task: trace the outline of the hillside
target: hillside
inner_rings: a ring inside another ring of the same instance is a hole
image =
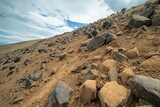
[[[1,107],[153,107],[160,107],[160,0],[151,0],[139,6],[133,7],[131,9],[122,11],[90,24],[87,26],[76,30],[72,32],[65,33],[54,37],[42,40],[28,42],[1,47],[0,48],[1,53],[0,64],[0,101]]]

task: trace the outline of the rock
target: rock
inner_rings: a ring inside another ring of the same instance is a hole
[[[82,77],[79,78],[79,82],[82,84],[83,83],[87,80],[94,80],[98,77],[99,71],[94,69],[95,70],[90,70],[86,73],[83,75],[82,73]]]
[[[26,67],[29,63],[30,65],[31,59],[30,57],[28,60],[27,58],[24,62],[24,64]]]
[[[59,60],[64,60],[62,59],[66,58],[66,53],[62,53],[64,54],[59,55]]]
[[[158,56],[153,56],[150,58],[146,60],[141,63],[141,67],[147,70],[148,71],[160,71],[160,56],[156,55]]]
[[[133,15],[132,19],[130,20],[128,24],[129,24],[129,26],[137,28],[138,28],[140,27],[144,25],[148,26],[146,27],[151,26],[152,23],[150,19],[146,17],[138,15]]]
[[[81,47],[87,46],[87,44],[88,44],[90,40],[93,40],[91,39],[87,39],[87,40],[81,43]]]
[[[13,61],[16,63],[20,61],[21,57],[15,57],[15,59]]]
[[[112,67],[116,68],[117,66],[117,62],[115,60],[111,59],[108,59],[104,61],[100,66],[100,70],[104,72],[110,71],[108,70]]]
[[[22,87],[26,88],[27,89],[31,88],[32,84],[31,79],[30,81],[28,77],[25,77],[20,79],[20,83],[22,83]]]
[[[106,40],[105,41],[106,44],[108,44],[112,41],[117,39],[117,36],[114,34],[110,32],[109,32],[107,33],[106,33],[104,37],[105,37]]]
[[[109,43],[108,46],[116,47],[120,47],[120,45],[116,42],[118,41],[113,41]]]
[[[38,79],[42,78],[43,72],[42,70],[36,70],[32,71],[33,72],[29,75],[29,79],[34,80],[32,81],[37,81]]]
[[[160,14],[157,14],[153,16],[152,21],[153,25],[158,26],[160,26],[160,20],[159,22],[160,18]]]
[[[117,69],[118,68],[112,67],[108,70],[110,71],[108,73],[110,81],[117,81],[118,74]]]
[[[80,73],[83,69],[87,68],[85,64],[86,63],[82,63],[78,65],[71,71],[74,73]]]
[[[98,32],[94,29],[92,29],[92,30],[88,32],[87,37],[90,38],[97,36]]]
[[[94,80],[86,80],[82,85],[80,88],[80,94],[81,98],[84,102],[88,103],[95,99],[96,97],[96,91],[97,93],[96,85],[96,81]]]
[[[122,36],[123,32],[122,34],[122,31],[120,31],[115,34],[118,36]]]
[[[51,76],[57,73],[57,72],[56,68],[53,68],[50,73],[50,77]]]
[[[96,50],[98,48],[104,45],[105,43],[105,38],[101,36],[96,36],[96,37],[89,41],[89,43],[87,45],[87,49],[90,51]]]
[[[107,29],[108,29],[110,26],[111,28],[112,22],[108,20],[102,23],[102,28]]]
[[[12,102],[12,104],[16,104],[22,101],[23,101],[24,97],[22,96],[17,96],[16,98],[15,96]]]
[[[129,79],[127,83],[130,88],[132,91],[135,97],[136,96],[138,98],[140,98],[153,105],[156,107],[159,107],[160,101],[160,80],[149,77],[137,75],[133,76],[133,77]]]
[[[108,46],[107,48],[106,46],[105,53],[106,54],[107,54],[112,52],[114,48],[112,46]]]
[[[66,107],[66,106],[69,101],[69,97],[72,95],[73,89],[70,87],[65,83],[61,81],[58,82],[58,83],[50,94],[49,94],[48,98],[48,102],[47,107]]]
[[[129,78],[130,78],[135,75],[134,74],[134,73],[131,68],[125,68],[120,74],[120,78],[123,85],[126,85]]]
[[[127,89],[121,85],[120,85],[115,81],[111,81],[113,82],[107,82],[102,88],[99,92],[99,97],[102,107],[120,107],[127,104],[127,101],[130,95],[130,90]]]
[[[42,49],[38,49],[38,52],[41,53],[46,53],[48,51],[44,48],[40,48]]]
[[[68,50],[68,53],[71,54],[74,52],[74,48],[73,50],[72,48]]]
[[[134,49],[128,50],[125,54],[126,56],[130,58],[137,58],[139,56],[139,52],[137,47],[132,48]]]
[[[150,9],[145,11],[140,15],[148,18],[151,18],[152,14],[153,15],[155,11],[154,7],[153,9]]]
[[[143,25],[145,26],[140,27],[140,29],[144,30],[142,31],[147,31],[148,30],[147,26]]]
[[[118,53],[114,53],[113,56],[114,59],[120,62],[126,61],[128,58],[127,56],[121,53],[117,52]]]

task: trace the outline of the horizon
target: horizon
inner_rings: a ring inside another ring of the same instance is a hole
[[[102,18],[104,18],[116,12],[121,10],[123,8],[129,8],[143,3],[147,1],[148,0],[124,0],[120,1],[116,0],[89,0],[85,1],[81,0],[74,1],[56,0],[52,0],[44,1],[40,0],[38,1],[32,0],[24,1],[26,0],[16,1],[17,2],[10,0],[1,0],[0,3],[0,46],[5,45],[22,42],[32,40],[42,39],[52,37],[56,35],[61,34],[65,32],[69,32],[87,25]],[[25,9],[24,7],[23,3],[24,5],[25,3]]]

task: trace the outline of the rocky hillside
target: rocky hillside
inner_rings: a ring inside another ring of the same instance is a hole
[[[0,62],[0,107],[160,107],[160,0],[151,0],[142,5],[134,7],[128,10],[124,9],[120,12],[103,19],[101,19],[87,26],[74,31],[43,40],[41,40],[34,44],[21,49],[20,49],[1,55]]]

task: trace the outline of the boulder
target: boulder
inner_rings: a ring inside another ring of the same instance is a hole
[[[87,80],[94,80],[98,77],[99,71],[94,69],[95,70],[90,70],[84,73],[82,72],[81,76],[79,77],[79,81],[81,84],[85,82]]]
[[[107,29],[108,29],[110,26],[111,28],[112,22],[108,20],[102,23],[102,28]]]
[[[120,85],[115,81],[110,81],[112,82],[107,82],[101,89],[99,92],[99,97],[102,107],[117,107],[121,106],[120,107],[127,104],[127,101],[130,95],[130,90],[129,90],[121,85]]]
[[[117,66],[117,62],[115,60],[111,59],[108,59],[104,61],[100,66],[100,70],[104,72],[110,71],[108,70],[112,67],[116,68]]]
[[[130,58],[137,58],[139,56],[139,52],[137,47],[132,48],[134,49],[128,50],[125,54],[126,56]]]
[[[149,18],[139,15],[133,15],[133,16],[129,22],[130,23],[128,23],[130,27],[133,27],[138,28],[144,25],[148,26],[146,27],[151,26],[152,22]]]
[[[131,68],[125,68],[120,74],[120,78],[123,85],[126,85],[129,78],[130,78],[135,75],[134,74],[134,73]]]
[[[44,48],[40,48],[39,50],[38,48],[38,52],[41,53],[46,53],[48,51]]]
[[[32,81],[37,81],[38,79],[42,78],[43,72],[42,70],[36,70],[32,71],[33,72],[29,75],[29,79],[34,80]]]
[[[101,36],[96,36],[96,37],[89,41],[89,43],[87,45],[87,49],[90,51],[96,50],[98,48],[104,45],[105,43],[105,38]]]
[[[154,56],[152,56],[152,57],[146,60],[141,63],[141,67],[148,71],[160,71],[160,56],[158,55]]]
[[[140,15],[148,18],[152,18],[150,17],[154,14],[155,10],[154,8],[150,9],[149,9],[143,12],[143,13]]]
[[[96,85],[96,81],[94,80],[86,80],[82,85],[80,88],[80,91],[79,89],[81,98],[84,102],[88,103],[95,99],[96,97],[96,91],[97,93]]]
[[[15,57],[13,61],[16,63],[20,61],[21,59],[21,57]]]
[[[66,106],[69,101],[69,97],[72,95],[73,89],[70,87],[65,83],[61,81],[59,81],[53,90],[49,95],[48,98],[48,102],[47,107],[66,107]]]
[[[64,54],[59,55],[59,60],[64,60],[62,59],[66,58],[67,54],[66,56],[66,53],[62,53]]]
[[[153,105],[156,107],[159,107],[160,101],[160,80],[149,77],[137,75],[133,76],[133,77],[129,79],[127,83],[130,88],[133,91],[131,92],[135,95],[133,96],[136,96],[139,100],[140,98]]]
[[[121,62],[125,61],[129,58],[127,56],[121,53],[117,52],[113,54],[113,58],[118,61]]]
[[[114,34],[110,32],[106,32],[108,33],[104,34],[105,39],[105,43],[108,44],[112,41],[117,39],[117,36]]]
[[[83,69],[87,68],[85,64],[86,63],[82,63],[78,65],[71,71],[74,73],[80,73]]]
[[[152,21],[153,25],[158,26],[160,26],[160,20],[159,22],[160,18],[160,14],[157,14],[153,16]]]
[[[87,37],[90,38],[97,36],[98,33],[97,30],[93,29],[92,30],[88,32]]]
[[[27,89],[31,88],[32,84],[31,80],[27,77],[24,77],[19,80],[19,85],[20,83],[22,87]]]

